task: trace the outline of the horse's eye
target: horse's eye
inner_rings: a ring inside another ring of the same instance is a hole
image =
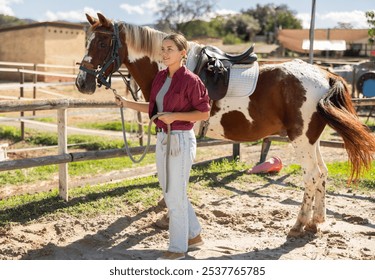
[[[106,48],[107,45],[103,42],[100,42],[99,45],[100,48]]]

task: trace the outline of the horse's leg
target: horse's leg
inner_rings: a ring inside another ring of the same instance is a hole
[[[317,143],[316,148],[316,154],[320,171],[320,177],[316,187],[315,198],[314,211],[312,220],[306,225],[305,229],[315,233],[319,230],[317,224],[325,222],[326,216],[326,202],[325,204],[326,184],[328,170],[322,158],[320,150],[320,147]]]
[[[310,144],[307,138],[301,137],[291,142],[295,150],[297,158],[299,159],[302,168],[304,185],[305,189],[302,204],[295,224],[292,228],[288,234],[288,237],[293,237],[300,236],[304,235],[304,227],[311,222],[312,216],[312,208],[316,192],[317,185],[320,181],[321,175],[318,165],[318,159],[316,153],[316,146],[319,143]]]

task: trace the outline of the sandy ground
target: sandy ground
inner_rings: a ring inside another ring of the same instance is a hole
[[[308,259],[340,259],[375,260],[375,193],[362,193],[354,189],[344,188],[340,191],[327,195],[327,220],[316,235],[307,235],[301,238],[287,238],[287,233],[294,223],[298,212],[303,193],[299,187],[302,179],[296,175],[266,175],[267,184],[250,180],[252,175],[234,174],[235,179],[217,177],[217,187],[225,187],[225,191],[214,188],[194,191],[194,206],[203,229],[202,234],[205,244],[198,250],[189,251],[186,259],[258,259],[262,260],[291,259],[295,260]],[[163,226],[161,218],[166,214],[165,208],[159,205],[155,207],[145,208],[137,205],[115,215],[103,215],[90,219],[78,219],[67,215],[56,221],[51,217],[44,217],[22,224],[16,224],[0,229],[0,259],[55,259],[62,260],[69,259],[154,260],[168,247],[168,231]],[[327,161],[336,160],[345,160],[346,155],[343,149],[322,148],[323,154]],[[259,155],[259,146],[242,148],[242,160],[257,162]],[[268,155],[291,155],[292,149],[289,145],[273,145]],[[291,157],[282,157],[285,166],[295,160]]]

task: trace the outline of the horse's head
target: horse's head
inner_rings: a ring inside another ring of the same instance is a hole
[[[120,38],[119,33],[119,28],[117,24],[112,22],[99,13],[98,14],[98,19],[92,17],[86,14],[87,20],[91,24],[90,35],[87,42],[86,49],[86,53],[80,65],[80,70],[76,79],[76,85],[79,91],[86,94],[93,94],[95,91],[97,83],[99,86],[104,85],[109,88],[110,84],[111,75],[118,70],[121,65],[123,59],[119,50],[122,48],[123,43]]]

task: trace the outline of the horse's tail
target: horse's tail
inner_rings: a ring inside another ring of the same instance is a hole
[[[371,134],[371,132],[368,127],[361,123],[352,104],[350,95],[346,84],[338,77],[329,77],[330,89],[327,94],[319,102],[317,106],[317,110],[327,123],[331,127],[343,138],[345,148],[352,166],[350,180],[356,179],[366,170],[370,168],[373,155],[375,152],[375,136]]]

